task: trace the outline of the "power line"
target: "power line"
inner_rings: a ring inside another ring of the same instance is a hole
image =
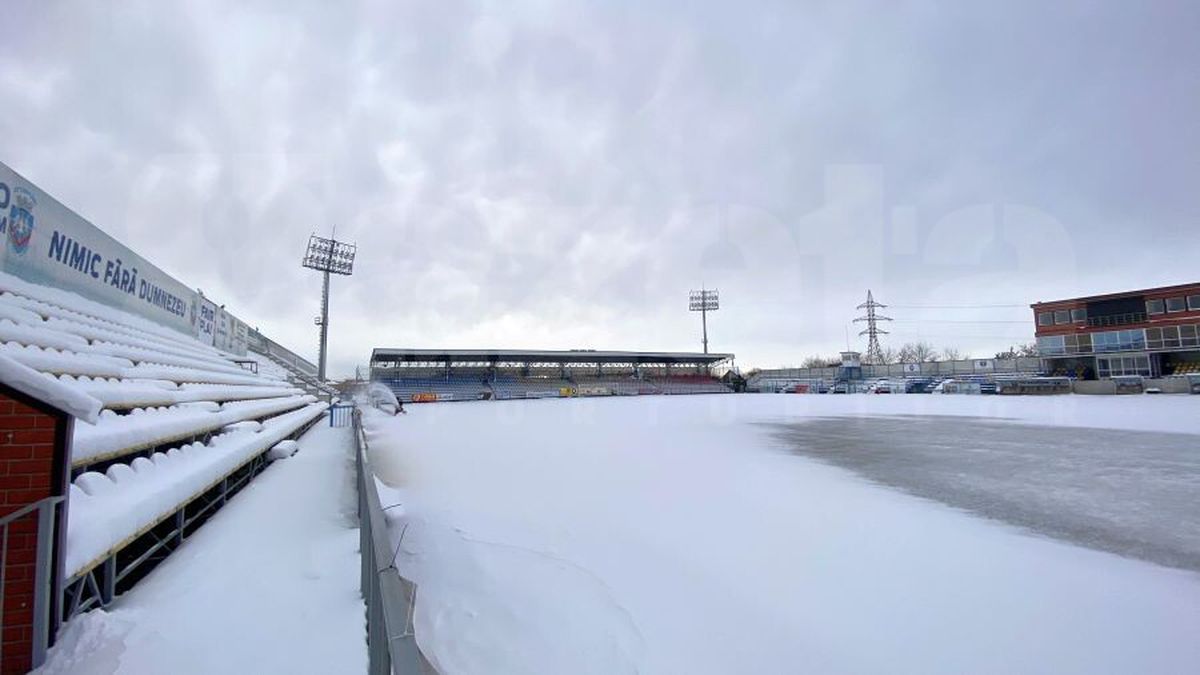
[[[1032,324],[1031,320],[968,320],[946,319],[894,319],[898,322],[911,323],[955,323],[978,324]]]
[[[1004,335],[998,334],[965,334],[943,333],[931,333],[917,332],[913,333],[901,332],[897,332],[892,335],[924,339],[955,340],[980,339],[984,340],[999,339],[1007,340],[1020,339],[1031,339],[1033,337],[1013,334]]]
[[[977,305],[892,305],[891,308],[916,309],[979,309],[1002,308],[1018,308],[1029,309],[1029,305],[1017,304],[981,304]]]

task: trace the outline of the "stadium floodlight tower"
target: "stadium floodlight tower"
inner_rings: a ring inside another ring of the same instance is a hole
[[[322,237],[312,234],[301,266],[323,272],[323,283],[321,309],[321,315],[315,319],[320,331],[320,344],[318,378],[321,383],[326,381],[328,325],[328,314],[330,274],[351,275],[356,251],[356,245],[338,241],[333,238]]]
[[[702,320],[703,350],[706,355],[708,351],[707,327],[706,316],[708,311],[715,311],[719,309],[719,296],[717,290],[707,290],[703,289],[698,291],[694,290],[690,291],[689,304],[689,310],[694,312],[699,311],[702,315]]]

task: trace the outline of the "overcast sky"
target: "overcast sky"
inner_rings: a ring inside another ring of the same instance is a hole
[[[377,347],[700,349],[700,317],[687,312],[687,293],[702,284],[721,290],[721,308],[709,321],[711,349],[735,352],[741,366],[777,366],[863,344],[850,323],[870,287],[896,320],[886,346],[920,338],[982,356],[1032,337],[1031,301],[1197,280],[1200,255],[1200,5],[1194,2],[740,2],[606,2],[590,5],[541,2],[31,2],[9,0],[0,10],[0,159],[131,248],[282,343],[315,360],[320,277],[298,265],[309,233],[330,233],[359,245],[354,277],[334,279],[331,321],[331,373],[350,374]]]

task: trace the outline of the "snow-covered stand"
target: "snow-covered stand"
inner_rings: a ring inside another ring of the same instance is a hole
[[[31,284],[0,272],[0,354],[101,408],[97,417],[75,423],[70,454],[73,479],[68,491],[67,526],[64,541],[64,586],[60,607],[65,618],[92,607],[105,605],[140,578],[271,461],[270,450],[282,441],[295,438],[324,415],[327,405],[288,382],[288,371],[261,357],[237,358],[168,328],[60,290]]]
[[[105,473],[85,472],[75,479],[70,491],[66,567],[68,577],[74,578],[116,556],[124,547],[172,515],[178,520],[176,535],[182,538],[190,516],[183,507],[230,479],[232,474],[254,461],[262,461],[264,453],[322,415],[325,405],[313,403],[300,409],[267,421],[258,432],[239,429],[216,436],[208,444],[194,443],[136,459],[131,464],[112,464]],[[217,502],[211,499],[202,501],[195,511],[206,510]],[[228,484],[213,497],[223,502],[228,493]],[[248,473],[233,480],[243,482],[249,477]],[[114,568],[108,572],[121,576],[121,570]]]

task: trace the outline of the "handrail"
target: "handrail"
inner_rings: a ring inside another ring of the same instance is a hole
[[[44,502],[55,504],[64,500],[64,496],[50,496],[29,504],[13,512],[0,516],[0,526],[6,525],[42,507]]]
[[[356,447],[356,479],[359,498],[358,509],[360,528],[360,553],[362,561],[361,591],[367,606],[368,654],[368,672],[374,675],[405,675],[435,672],[422,655],[416,642],[413,624],[416,586],[400,575],[395,565],[396,552],[392,547],[389,532],[368,458],[368,447],[361,421],[361,411],[356,407],[352,413]]]
[[[44,663],[53,624],[51,613],[51,597],[55,590],[55,576],[52,569],[54,541],[57,534],[55,525],[56,517],[66,498],[59,495],[46,497],[0,517],[0,632],[5,632],[4,619],[8,604],[5,600],[8,566],[9,527],[18,520],[36,513],[37,521],[34,568],[30,663],[36,668]],[[0,644],[0,664],[4,660],[3,644]]]

